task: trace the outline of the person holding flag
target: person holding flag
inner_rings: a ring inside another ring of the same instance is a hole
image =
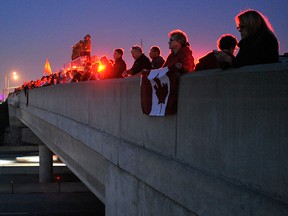
[[[170,38],[169,43],[169,47],[171,50],[171,52],[163,66],[163,68],[149,71],[150,72],[142,72],[141,83],[141,104],[143,113],[152,116],[163,116],[173,114],[175,114],[177,110],[177,94],[178,84],[177,79],[179,75],[189,72],[193,72],[195,68],[194,60],[188,39],[186,35],[183,31],[179,30],[174,30],[169,33]]]

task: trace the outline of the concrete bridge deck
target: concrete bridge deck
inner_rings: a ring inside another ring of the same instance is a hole
[[[197,72],[181,77],[179,84],[178,111],[176,115],[161,117],[150,117],[141,113],[139,78],[119,79],[73,83],[30,90],[28,105],[24,92],[9,97],[9,111],[30,128],[82,181],[105,205],[107,215],[190,215],[213,216],[233,215],[242,216],[252,215],[271,216],[288,215],[288,70],[288,63],[260,65],[222,71],[214,70]]]

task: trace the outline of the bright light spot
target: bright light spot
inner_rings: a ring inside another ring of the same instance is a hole
[[[105,71],[106,65],[100,64],[98,67],[98,72],[102,72],[104,69]]]
[[[24,156],[26,157],[22,156],[20,157],[16,157],[16,161],[19,162],[28,162],[35,163],[39,163],[39,156]]]
[[[26,162],[35,163],[39,163],[40,159],[39,161],[39,156],[22,156],[20,157],[16,157],[16,161],[19,162],[25,163]],[[58,161],[58,157],[55,155],[53,155],[53,162],[57,162]]]
[[[2,165],[14,163],[14,160],[0,160],[0,165]]]
[[[13,74],[13,79],[15,80],[19,79],[18,78],[17,74]]]

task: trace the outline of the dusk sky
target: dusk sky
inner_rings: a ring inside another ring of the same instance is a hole
[[[97,0],[0,0],[0,25],[1,29],[0,38],[0,90],[4,89],[4,78],[6,74],[16,71],[19,75],[19,83],[10,81],[11,86],[21,84],[25,81],[41,78],[46,58],[48,58],[53,72],[62,68],[64,64],[71,61],[72,46],[80,40],[87,34],[91,34],[92,46],[92,55],[102,56],[106,55],[109,59],[113,59],[113,49],[118,48],[125,48],[124,59],[130,69],[134,61],[130,53],[131,46],[142,43],[144,52],[148,57],[149,48],[153,45],[158,45],[162,51],[162,56],[166,59],[169,53],[168,44],[168,34],[171,30],[180,29],[187,33],[194,55],[195,61],[206,53],[216,48],[216,42],[221,35],[229,33],[235,35],[240,41],[240,36],[236,28],[234,18],[239,12],[249,8],[257,10],[266,15],[271,23],[280,44],[280,55],[288,51],[288,0],[282,0],[172,0],[107,0],[103,1]]]

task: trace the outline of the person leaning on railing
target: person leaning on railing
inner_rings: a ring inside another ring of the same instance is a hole
[[[171,52],[167,58],[165,63],[164,63],[163,67],[168,67],[170,71],[171,70],[175,71],[180,74],[181,74],[194,71],[195,67],[193,53],[190,47],[186,33],[180,30],[172,30],[168,35],[170,38],[168,43],[169,45],[169,49],[171,49]]]
[[[230,63],[231,66],[235,67],[239,67],[247,65],[263,64],[268,63],[272,63],[279,62],[279,46],[278,41],[273,31],[273,29],[267,18],[259,12],[254,10],[247,10],[235,16],[235,20],[237,27],[238,31],[240,32],[241,38],[240,42],[238,43],[239,51],[235,59],[233,59],[229,56],[223,52],[218,52],[216,56],[218,60]]]

